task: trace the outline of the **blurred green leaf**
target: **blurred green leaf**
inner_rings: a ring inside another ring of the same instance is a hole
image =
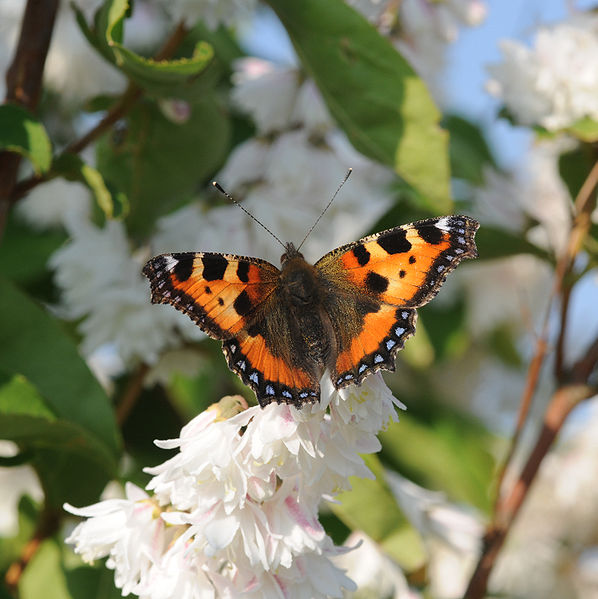
[[[427,335],[434,349],[434,354],[437,360],[454,358],[466,351],[469,341],[469,335],[465,327],[466,306],[463,298],[448,305],[433,302],[419,309],[418,336],[422,324],[424,324]]]
[[[598,121],[592,119],[588,117],[584,117],[569,127],[567,128],[567,132],[581,141],[588,143],[592,143],[598,141]]]
[[[440,115],[425,85],[402,56],[367,20],[341,0],[304,0],[298,3],[286,0],[267,0],[285,27],[304,66],[318,86],[332,114],[356,149],[370,158],[390,166],[421,194],[421,203],[438,214],[451,210],[448,147],[448,134],[439,125]]]
[[[197,82],[197,77],[212,61],[214,54],[212,47],[206,41],[199,41],[194,45],[192,56],[166,60],[156,60],[144,57],[127,48],[122,44],[125,20],[130,14],[130,3],[126,0],[107,0],[96,13],[93,30],[89,27],[82,12],[75,6],[76,19],[83,33],[90,43],[110,62],[120,69],[124,74],[147,92],[154,95],[172,97],[188,97],[195,92],[193,88]]]
[[[338,504],[329,504],[333,513],[352,530],[361,530],[380,545],[404,570],[411,571],[421,567],[426,557],[425,550],[418,534],[403,514],[385,479],[383,467],[375,453],[361,456],[376,478],[373,480],[350,477],[352,489],[337,495]]]
[[[18,153],[31,161],[36,174],[40,174],[49,170],[52,158],[51,142],[42,123],[25,109],[19,106],[11,104],[0,105],[0,149]]]
[[[203,99],[190,105],[191,114],[187,121],[179,124],[167,119],[153,101],[147,100],[136,105],[126,117],[124,129],[104,136],[97,144],[97,165],[107,182],[122,190],[129,200],[129,212],[126,222],[130,232],[139,237],[145,236],[155,224],[156,219],[182,204],[222,163],[226,156],[229,144],[230,123],[212,94],[205,94]]]
[[[559,172],[569,191],[572,201],[576,198],[592,167],[595,161],[595,147],[581,144],[572,150],[559,155]]]
[[[476,242],[479,256],[478,259],[483,260],[502,258],[520,254],[530,254],[552,263],[552,257],[544,250],[526,240],[522,235],[512,233],[502,229],[484,225],[478,231],[476,235]]]
[[[42,543],[25,569],[19,583],[19,599],[61,599],[72,599],[66,585],[65,573],[62,567],[62,551],[55,539],[47,539]]]
[[[117,589],[114,583],[114,574],[113,570],[107,568],[101,563],[94,567],[90,566],[81,566],[71,569],[65,570],[66,582],[70,599],[122,599],[121,591]]]
[[[6,280],[0,283],[0,312],[4,315],[0,322],[0,373],[4,373],[0,395],[0,437],[18,442],[22,448],[33,450],[35,455],[32,463],[37,470],[51,505],[59,505],[66,500],[85,502],[91,501],[115,472],[119,450],[119,438],[108,398],[78,353],[76,347],[61,329],[57,321]]]
[[[0,253],[0,271],[3,276],[22,286],[27,288],[44,283],[49,283],[50,272],[47,266],[48,259],[64,242],[68,238],[62,230],[36,231],[22,223],[11,212],[2,240],[2,245]]]
[[[384,463],[425,488],[447,492],[450,499],[471,504],[486,512],[491,508],[490,490],[493,478],[494,461],[490,452],[494,439],[482,426],[463,413],[435,403],[430,405],[425,417],[410,407],[423,408],[417,405],[417,399],[406,402],[410,408],[401,418],[400,423],[393,423],[378,435],[383,445],[381,457]],[[401,396],[406,400],[405,393]]]
[[[54,161],[53,166],[53,170],[56,174],[61,176],[70,181],[77,181],[87,186],[94,196],[98,206],[106,218],[119,218],[124,216],[128,211],[128,205],[126,197],[123,193],[118,193],[112,194],[106,185],[99,171],[83,161],[79,156],[72,154],[63,154]]]
[[[475,124],[459,116],[451,115],[444,117],[442,123],[450,135],[450,157],[452,177],[464,179],[475,185],[482,185],[484,181],[484,167],[489,166],[497,167],[496,163],[481,129]]]

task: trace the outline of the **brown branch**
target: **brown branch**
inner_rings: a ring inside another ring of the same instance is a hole
[[[42,2],[35,0],[28,0],[24,14],[19,38],[12,62],[6,73],[6,102],[19,105],[31,111],[36,109],[41,94],[43,71],[52,35],[53,27],[58,6],[58,0],[49,0]],[[11,203],[11,197],[16,184],[21,157],[18,153],[6,151],[0,151],[0,237],[4,230]]]
[[[148,364],[141,364],[129,379],[123,393],[118,402],[116,408],[116,420],[121,427],[127,419],[131,411],[135,405],[140,395],[143,388],[143,384],[145,377],[149,370]]]
[[[561,294],[560,317],[560,323],[559,332],[555,349],[554,377],[557,381],[564,382],[565,376],[564,349],[567,331],[568,313],[572,288],[571,284],[567,284],[563,286]]]
[[[482,555],[470,580],[463,599],[481,599],[486,596],[486,591],[490,574],[512,524],[520,509],[543,460],[550,448],[571,410],[582,401],[596,394],[596,389],[583,385],[571,385],[560,389],[555,393],[547,409],[542,427],[532,451],[518,479],[502,503],[499,517],[486,533]]]

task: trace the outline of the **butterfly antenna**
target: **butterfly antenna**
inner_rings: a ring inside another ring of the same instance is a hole
[[[349,168],[343,180],[340,184],[330,200],[324,209],[320,214],[315,222],[309,230],[298,247],[297,250],[298,252],[308,237],[315,228],[336,197],[342,187],[348,179],[351,174],[353,169]]]
[[[242,204],[237,201],[220,186],[220,184],[213,180],[212,184],[217,190],[225,196],[233,203],[237,206],[244,212],[253,220],[270,234],[274,238],[280,243],[282,247],[286,249],[286,247],[284,243],[267,227],[249,212]]]

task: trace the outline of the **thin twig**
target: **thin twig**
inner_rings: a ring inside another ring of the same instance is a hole
[[[143,389],[143,383],[146,375],[150,367],[146,364],[141,364],[129,379],[123,393],[118,402],[116,408],[116,419],[120,428],[127,419],[131,411],[135,405]]]
[[[565,374],[564,353],[566,337],[567,333],[568,313],[572,288],[571,284],[565,284],[561,292],[560,313],[560,323],[559,332],[555,348],[554,376],[556,381],[564,382]]]
[[[590,217],[595,203],[595,196],[594,191],[598,182],[598,161],[596,161],[579,191],[575,200],[575,216],[565,250],[557,262],[555,269],[554,281],[549,298],[540,333],[537,339],[534,354],[529,366],[525,385],[520,402],[516,426],[505,458],[498,472],[497,479],[495,505],[495,513],[500,510],[501,497],[503,490],[504,477],[510,466],[530,411],[532,401],[548,349],[548,333],[552,306],[555,299],[564,290],[563,282],[573,263],[575,257],[579,251],[591,225]],[[562,328],[558,338],[565,337]]]
[[[582,401],[596,394],[597,390],[585,385],[573,385],[560,388],[554,395],[547,409],[542,427],[532,451],[518,479],[502,503],[502,508],[499,520],[493,523],[492,527],[486,533],[482,555],[470,580],[463,599],[482,599],[486,594],[489,577],[497,557],[502,547],[513,522],[520,509],[543,460],[550,448],[572,409]]]

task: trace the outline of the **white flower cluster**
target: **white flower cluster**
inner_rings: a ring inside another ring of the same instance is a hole
[[[153,306],[149,301],[149,283],[141,273],[144,257],[132,255],[124,226],[121,222],[110,221],[101,229],[85,219],[72,218],[67,221],[67,227],[72,239],[51,257],[50,266],[56,270],[55,280],[62,293],[62,302],[59,308],[65,318],[80,319],[79,330],[83,337],[82,350],[87,357],[106,344],[112,344],[124,364],[141,361],[154,364],[163,350],[181,343],[181,333],[187,339],[200,339],[204,334],[184,315],[165,306]]]
[[[586,116],[598,121],[598,74],[594,66],[598,58],[598,15],[588,12],[553,26],[540,28],[536,34],[532,49],[514,40],[503,40],[501,47],[504,58],[503,62],[488,67],[491,79],[488,85],[489,91],[501,99],[517,121],[523,125],[540,125],[552,131],[568,127]]]
[[[178,448],[180,453],[163,464],[146,470],[154,476],[147,487],[152,496],[132,485],[127,485],[127,499],[106,501],[81,509],[64,506],[73,513],[88,518],[76,528],[68,540],[87,562],[108,556],[107,566],[115,571],[115,582],[124,595],[131,592],[144,599],[164,599],[175,596],[180,599],[221,596],[259,598],[291,597],[311,599],[342,596],[342,588],[354,590],[354,584],[330,559],[347,548],[335,547],[317,519],[319,503],[350,487],[348,476],[372,477],[359,454],[379,451],[380,445],[375,433],[391,419],[396,419],[396,407],[404,407],[391,394],[378,374],[361,385],[336,393],[329,382],[323,389],[321,403],[302,410],[286,405],[249,408],[225,420],[222,415],[229,397],[196,417],[182,429],[180,438],[156,443],[166,449]]]

